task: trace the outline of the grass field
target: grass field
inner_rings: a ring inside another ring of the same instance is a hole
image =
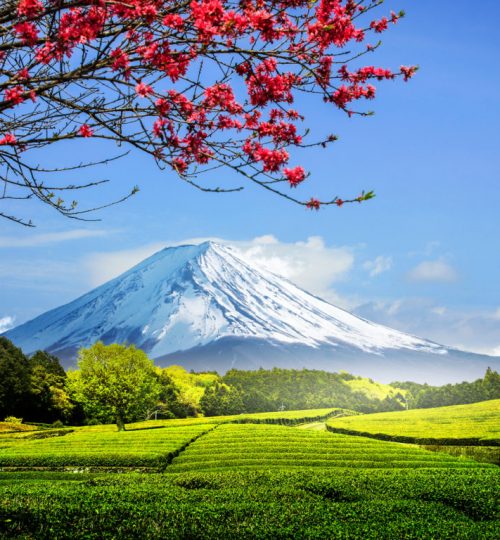
[[[326,432],[318,419],[332,414],[332,410],[253,415],[251,420],[227,417],[146,422],[130,425],[128,431],[117,433],[114,426],[92,426],[70,430],[48,430],[48,438],[34,439],[44,432],[0,434],[0,538],[52,539],[270,539],[495,539],[499,537],[498,492],[500,469],[492,465],[437,452],[430,452],[412,445]],[[277,425],[283,421],[304,422],[297,426]]]
[[[437,443],[446,444],[457,444],[470,442],[474,444],[495,445],[500,445],[500,400],[491,400],[472,404],[443,407],[431,409],[422,409],[346,417],[328,420],[327,425],[335,430],[342,430],[346,433],[372,435],[397,440],[427,444]]]

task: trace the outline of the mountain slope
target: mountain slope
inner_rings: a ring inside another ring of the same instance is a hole
[[[431,363],[449,360],[450,351],[440,345],[367,321],[307,293],[285,279],[255,267],[238,258],[230,248],[209,242],[203,244],[167,248],[150,257],[123,274],[70,303],[55,309],[4,334],[26,352],[31,353],[38,349],[46,349],[68,360],[74,360],[78,348],[91,345],[94,341],[135,343],[152,357],[173,361],[178,357],[186,367],[226,370],[231,367],[269,367],[286,364],[350,370],[349,362],[370,358],[373,366],[391,358],[412,363],[429,358]],[[401,379],[404,368],[393,374]],[[337,360],[348,365],[339,366]]]

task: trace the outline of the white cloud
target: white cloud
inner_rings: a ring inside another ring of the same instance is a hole
[[[7,331],[8,330],[14,326],[14,324],[15,318],[11,316],[5,316],[1,318],[0,319],[0,334]]]
[[[443,259],[424,261],[420,263],[408,272],[408,278],[412,281],[443,282],[451,282],[457,280],[457,274],[454,268]]]
[[[392,257],[382,256],[377,256],[373,261],[367,261],[363,264],[363,268],[368,271],[369,275],[372,277],[376,276],[391,269],[393,264],[393,260]]]
[[[74,230],[42,234],[38,234],[22,237],[17,236],[15,237],[0,237],[0,247],[5,248],[30,247],[35,247],[67,241],[87,238],[102,237],[111,233],[108,231],[96,229],[92,230],[82,229],[76,229]]]
[[[322,238],[317,236],[309,237],[306,241],[302,241],[289,243],[281,242],[273,236],[267,235],[249,241],[229,242],[244,259],[259,267],[262,267],[272,272],[283,276],[299,286],[316,294],[324,294],[331,293],[330,287],[333,283],[344,279],[352,268],[354,263],[354,257],[353,250],[348,247],[333,247],[327,246]]]

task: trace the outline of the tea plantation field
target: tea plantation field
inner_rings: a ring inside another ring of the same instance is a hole
[[[404,442],[452,444],[466,444],[492,446],[500,445],[500,400],[490,400],[472,404],[413,410],[355,416],[329,420],[327,424],[333,431],[371,436]]]
[[[72,429],[0,434],[0,538],[45,539],[306,539],[497,539],[500,535],[498,508],[499,467],[422,449],[417,446],[319,430],[321,420],[347,411],[329,410],[254,415],[250,418],[228,417],[146,422],[128,426],[128,431],[117,433],[112,426],[96,426]]]
[[[370,439],[329,433],[325,431],[311,431],[295,429],[279,426],[265,426],[264,425],[222,425],[196,441],[184,452],[174,459],[169,467],[167,472],[256,469],[289,469],[318,467],[323,468],[412,468],[424,467],[439,468],[470,468],[478,465],[474,462],[459,460],[446,454],[429,452],[413,446],[377,441]]]

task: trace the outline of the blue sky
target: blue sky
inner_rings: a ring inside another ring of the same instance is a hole
[[[137,183],[142,191],[125,204],[100,212],[101,222],[88,224],[67,220],[35,204],[30,209],[38,228],[29,230],[0,221],[0,325],[17,324],[68,301],[141,259],[158,247],[188,239],[214,237],[233,242],[259,264],[270,265],[305,287],[365,317],[450,345],[500,355],[500,221],[499,217],[500,123],[500,74],[498,69],[500,4],[497,0],[483,0],[479,7],[466,0],[387,0],[386,9],[405,9],[408,16],[384,35],[384,44],[370,62],[384,66],[419,64],[421,69],[411,83],[379,83],[374,118],[348,119],[333,109],[303,104],[310,125],[315,132],[337,133],[341,140],[328,150],[304,153],[295,159],[313,173],[299,193],[305,195],[355,195],[362,189],[375,189],[377,198],[365,204],[310,212],[252,187],[239,194],[207,195],[179,182],[170,172],[160,171],[146,157],[134,154],[107,166],[80,172],[81,179],[110,178],[110,186],[85,196],[90,204],[128,190]],[[53,148],[44,154],[44,160],[62,164],[105,156],[107,149],[89,140],[75,146]],[[225,176],[214,180],[225,183]]]

